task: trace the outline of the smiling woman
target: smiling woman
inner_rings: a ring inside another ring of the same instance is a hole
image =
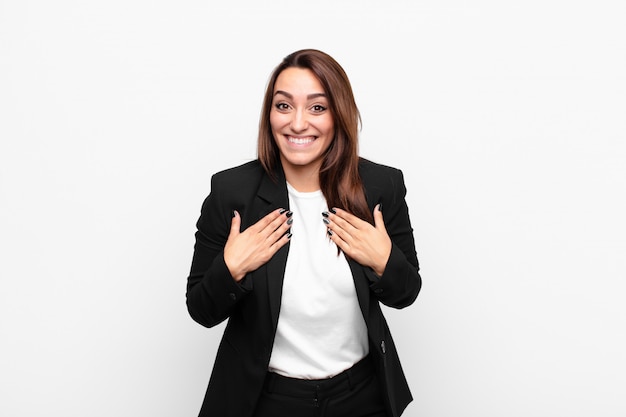
[[[401,171],[365,160],[358,156],[358,131],[360,118],[347,75],[333,58],[318,50],[300,50],[286,57],[271,75],[266,91],[259,125],[258,160],[215,174],[197,225],[195,250],[187,286],[187,307],[192,318],[208,328],[228,320],[199,416],[270,417],[311,415],[349,417],[399,417],[412,397],[379,303],[400,309],[414,303],[422,285],[405,195],[406,191]]]

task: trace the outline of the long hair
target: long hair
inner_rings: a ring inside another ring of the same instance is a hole
[[[259,126],[258,145],[258,157],[267,174],[275,180],[280,164],[279,150],[272,133],[270,122],[270,117],[276,80],[283,70],[293,67],[311,70],[321,84],[329,102],[329,109],[333,119],[335,135],[323,159],[319,175],[320,188],[327,202],[329,208],[336,207],[341,208],[373,224],[373,217],[368,207],[362,182],[358,169],[359,160],[358,149],[358,133],[361,120],[348,77],[342,67],[330,56],[323,52],[312,49],[304,49],[288,55],[274,70],[270,77],[264,97]]]

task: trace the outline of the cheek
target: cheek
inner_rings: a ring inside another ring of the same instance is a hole
[[[284,116],[277,112],[273,111],[270,114],[269,118],[270,126],[272,130],[276,130],[282,127],[285,123]]]
[[[332,120],[333,119],[329,119],[325,124],[324,128],[327,135],[331,138],[333,138],[335,134],[334,129],[334,124]]]
[[[323,126],[324,130],[330,134],[334,134],[334,123],[332,115],[328,112],[323,118],[321,121],[321,125],[319,126]]]

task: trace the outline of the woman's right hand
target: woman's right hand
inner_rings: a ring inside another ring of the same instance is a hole
[[[242,232],[240,231],[241,223],[241,218],[238,212],[234,211],[229,235],[224,250],[224,261],[235,281],[239,282],[248,273],[257,269],[269,261],[276,252],[288,242],[292,233],[288,233],[291,225],[291,212],[283,209],[276,209]]]

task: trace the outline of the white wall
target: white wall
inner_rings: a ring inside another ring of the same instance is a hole
[[[0,416],[195,416],[203,396],[222,328],[206,330],[189,319],[184,304],[185,281],[191,259],[195,224],[212,173],[254,158],[256,129],[263,90],[271,70],[287,53],[310,46],[333,54],[350,75],[364,122],[361,150],[365,157],[403,169],[424,281],[423,291],[414,306],[401,311],[386,310],[415,396],[406,417],[626,416],[626,304],[626,143],[626,8],[621,1],[355,1],[168,1],[0,0]]]

